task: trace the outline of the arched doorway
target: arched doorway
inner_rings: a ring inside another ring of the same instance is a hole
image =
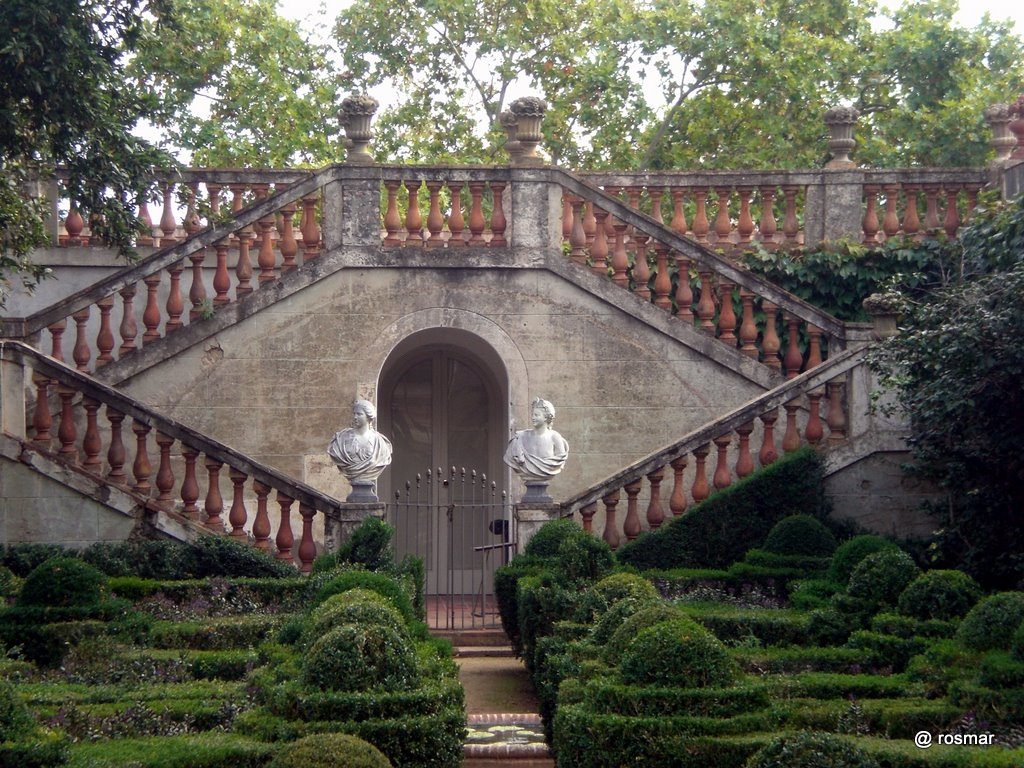
[[[393,462],[380,481],[381,498],[389,501],[388,518],[396,529],[396,555],[416,555],[424,559],[429,620],[432,625],[456,628],[487,625],[496,622],[492,593],[492,572],[508,555],[510,509],[506,503],[507,473],[501,458],[507,440],[508,388],[504,367],[494,351],[470,333],[446,328],[418,333],[396,346],[382,370],[378,388],[378,424],[395,446]]]

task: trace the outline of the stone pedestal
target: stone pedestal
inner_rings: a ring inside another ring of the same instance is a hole
[[[526,504],[521,503],[515,506],[514,515],[516,526],[516,553],[522,553],[525,547],[543,524],[549,521],[561,517],[561,505],[554,503],[545,504],[537,503]]]
[[[324,551],[329,553],[337,551],[342,543],[348,540],[354,531],[368,517],[384,518],[386,507],[384,503],[346,503],[341,504],[337,512],[330,512],[325,514]]]

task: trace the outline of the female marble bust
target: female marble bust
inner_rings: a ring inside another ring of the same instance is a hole
[[[546,488],[549,480],[562,471],[568,456],[569,447],[567,441],[551,427],[555,414],[554,406],[548,401],[536,397],[531,406],[531,420],[534,428],[516,432],[508,444],[503,460],[522,478],[527,487],[527,493],[523,498],[524,502],[533,502],[551,503],[551,497],[547,495]]]
[[[328,448],[328,454],[353,487],[353,491],[348,497],[347,501],[378,501],[373,489],[375,481],[392,460],[392,446],[389,440],[375,430],[376,411],[373,405],[365,400],[356,400],[352,407],[352,426],[336,433]]]

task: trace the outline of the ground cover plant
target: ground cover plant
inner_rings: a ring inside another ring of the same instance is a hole
[[[312,577],[300,577],[294,568],[248,546],[211,536],[193,546],[170,542],[138,542],[96,546],[79,553],[35,546],[6,548],[0,555],[7,573],[0,633],[5,652],[0,668],[0,767],[68,766],[165,768],[385,766],[456,766],[460,762],[465,720],[463,696],[449,646],[428,637],[421,615],[417,562],[395,564],[389,555],[390,529],[375,520],[340,557],[324,559]]]

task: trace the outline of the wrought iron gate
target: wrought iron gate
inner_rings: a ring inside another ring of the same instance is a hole
[[[432,628],[463,629],[495,627],[500,625],[493,587],[493,575],[496,568],[507,562],[514,543],[507,494],[485,475],[452,467],[446,477],[440,468],[405,483],[404,490],[397,490],[388,510],[389,523],[394,526],[396,557],[414,555],[423,559],[425,572],[425,593],[428,623]]]

